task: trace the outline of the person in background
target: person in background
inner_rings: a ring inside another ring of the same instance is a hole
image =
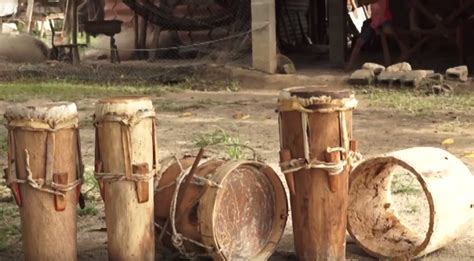
[[[346,71],[353,69],[355,61],[359,58],[362,47],[377,33],[381,33],[383,51],[384,53],[385,64],[390,65],[390,52],[388,48],[387,36],[393,37],[397,42],[403,55],[408,49],[406,45],[400,40],[393,28],[391,23],[392,19],[392,15],[389,8],[388,0],[359,0],[359,5],[370,5],[371,14],[371,18],[365,22],[361,33],[354,46],[348,63],[346,67]]]

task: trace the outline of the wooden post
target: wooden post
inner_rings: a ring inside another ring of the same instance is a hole
[[[254,68],[269,73],[275,73],[277,68],[277,58],[276,35],[275,6],[275,0],[251,0],[252,26],[252,60]]]
[[[328,8],[329,26],[329,33],[330,55],[330,61],[332,65],[339,67],[343,67],[345,62],[345,58],[346,44],[347,43],[345,30],[346,28],[346,24],[347,10],[346,1],[342,0],[335,1],[327,1]]]
[[[78,121],[76,105],[69,103],[57,103],[53,105],[29,107],[18,105],[7,108],[5,115],[9,129],[8,154],[9,162],[7,173],[7,179],[13,182],[10,186],[13,190],[20,212],[24,260],[77,260],[76,227],[76,209],[78,194],[77,186],[72,185],[81,176],[76,167],[78,163],[77,128]],[[70,190],[64,192],[64,197],[51,193],[56,190],[50,185],[53,183],[71,186]],[[39,184],[43,181],[43,185],[38,187],[25,183],[15,183],[13,179],[26,180],[28,176]],[[50,131],[45,130],[56,125],[55,130]]]
[[[155,240],[153,216],[153,179],[138,179],[134,177],[150,175],[156,166],[156,159],[155,114],[151,100],[146,97],[117,97],[102,99],[97,103],[95,113],[96,127],[96,177],[98,178],[105,205],[109,260],[155,260]],[[134,122],[126,122],[134,118]]]
[[[72,16],[72,43],[73,47],[71,48],[72,56],[72,63],[77,65],[80,61],[79,53],[77,43],[78,20],[77,7],[78,7],[77,2],[77,0],[72,0],[72,6],[71,10]]]
[[[29,33],[30,34],[32,30],[32,23],[34,8],[34,0],[28,0],[27,3],[27,8],[26,13],[28,25],[27,23],[27,33]]]
[[[291,203],[295,246],[297,255],[300,260],[345,260],[345,244],[348,189],[348,177],[349,167],[345,166],[342,172],[334,176],[329,176],[330,182],[328,182],[328,171],[320,168],[305,169],[302,165],[300,170],[294,172],[294,187],[295,193],[291,195]],[[289,97],[279,101],[281,141],[282,150],[289,150],[293,159],[305,163],[307,155],[310,161],[316,160],[330,164],[340,160],[340,151],[328,153],[327,148],[338,148],[350,142],[343,141],[342,137],[349,139],[352,135],[352,110],[341,111],[325,112],[316,111],[307,113],[296,110],[294,106],[282,106],[287,101],[290,105],[295,101]],[[324,88],[308,87],[304,88],[292,88],[284,91],[290,95],[305,99],[312,97],[328,96],[335,100],[352,97],[349,91],[329,91]],[[329,105],[308,105],[306,109],[314,110]],[[305,147],[309,149],[307,154],[305,151]],[[308,126],[304,131],[302,126]],[[344,116],[340,117],[341,112]],[[306,140],[307,146],[304,145]]]

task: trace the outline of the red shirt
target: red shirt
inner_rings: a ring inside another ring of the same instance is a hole
[[[370,24],[373,29],[377,29],[379,27],[384,23],[392,20],[392,15],[390,11],[389,6],[388,0],[379,0],[375,3],[371,4],[371,24]]]

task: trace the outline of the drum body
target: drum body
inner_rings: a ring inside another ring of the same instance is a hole
[[[227,161],[214,159],[203,162],[197,169],[189,186],[185,188],[181,184],[194,161],[195,157],[186,157],[179,160],[175,159],[163,173],[155,192],[155,220],[159,228],[158,232],[162,237],[164,245],[179,251],[183,255],[189,258],[202,255],[210,256],[215,260],[266,260],[272,253],[276,247],[281,237],[285,227],[288,213],[286,194],[279,178],[273,170],[265,164],[255,161]]]
[[[472,191],[474,184],[474,177],[463,162],[450,153],[439,148],[423,147],[415,147],[376,156],[361,163],[351,172],[349,195],[348,224],[348,230],[354,240],[360,247],[373,256],[383,259],[410,259],[423,256],[439,249],[461,237],[468,231],[474,221],[474,195]],[[418,226],[427,228],[426,232],[410,228],[398,214],[393,203],[391,186],[393,177],[397,171],[398,166],[412,174],[422,187],[429,210],[429,221]]]
[[[284,89],[280,95],[278,107],[279,115],[281,149],[280,154],[282,171],[285,175],[290,191],[294,237],[296,252],[300,260],[345,260],[345,242],[348,188],[348,176],[353,155],[350,147],[356,143],[352,139],[352,109],[356,106],[357,102],[349,91],[330,92],[327,88],[309,87]]]
[[[144,97],[116,97],[99,100],[96,106],[95,114],[96,136],[96,176],[101,190],[101,194],[105,204],[109,260],[154,260],[155,253],[153,217],[153,179],[157,166],[156,162],[157,152],[155,128],[155,114],[151,99]]]
[[[6,170],[7,183],[12,190],[16,201],[20,208],[23,245],[25,260],[77,260],[76,239],[76,206],[82,180],[82,165],[79,144],[78,119],[76,105],[72,103],[52,103],[38,106],[28,106],[18,105],[7,108],[5,115],[8,131],[8,158],[9,164]]]

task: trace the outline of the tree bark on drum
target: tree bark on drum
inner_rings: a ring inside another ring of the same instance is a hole
[[[39,191],[26,184],[20,184],[20,190],[23,203],[20,209],[23,245],[25,260],[77,260],[76,235],[76,219],[77,189],[68,191],[64,200],[61,200],[62,207],[66,207],[61,211],[57,211],[55,207],[55,196],[49,193]],[[14,140],[15,154],[17,175],[19,179],[26,179],[27,175],[25,162],[26,158],[25,149],[28,150],[30,167],[34,179],[45,178],[46,168],[46,148],[48,132],[44,131],[13,130]],[[67,173],[67,182],[71,183],[77,179],[76,167],[77,139],[77,133],[75,129],[63,129],[55,132],[53,173]]]
[[[103,180],[103,186],[108,242],[108,250],[109,260],[154,260],[155,252],[153,213],[153,180],[148,181],[148,188],[144,188],[143,182],[121,181],[109,181]],[[99,151],[101,162],[97,163],[104,173],[126,173],[126,168],[123,156],[131,153],[132,163],[136,171],[143,172],[142,168],[146,162],[149,172],[153,165],[153,138],[153,119],[147,118],[142,120],[136,125],[131,128],[131,143],[132,151],[124,151],[122,133],[124,126],[117,122],[99,122],[97,132]],[[137,185],[141,199],[147,198],[142,193],[148,190],[148,201],[139,204],[139,197],[137,193]]]
[[[327,171],[318,169],[301,170],[294,173],[295,195],[290,195],[292,214],[295,246],[298,257],[302,260],[345,260],[345,243],[348,195],[348,175],[349,169],[346,165],[345,169],[337,178],[337,192],[331,192]],[[331,113],[308,113],[308,120],[310,152],[311,158],[316,158],[321,161],[326,161],[326,151],[328,147],[341,147],[343,143],[340,136],[339,117],[338,112]],[[281,116],[282,145],[284,149],[289,149],[294,159],[305,157],[304,152],[302,124],[302,116],[300,112],[294,111],[280,112]],[[352,135],[352,110],[344,111],[349,140]]]

